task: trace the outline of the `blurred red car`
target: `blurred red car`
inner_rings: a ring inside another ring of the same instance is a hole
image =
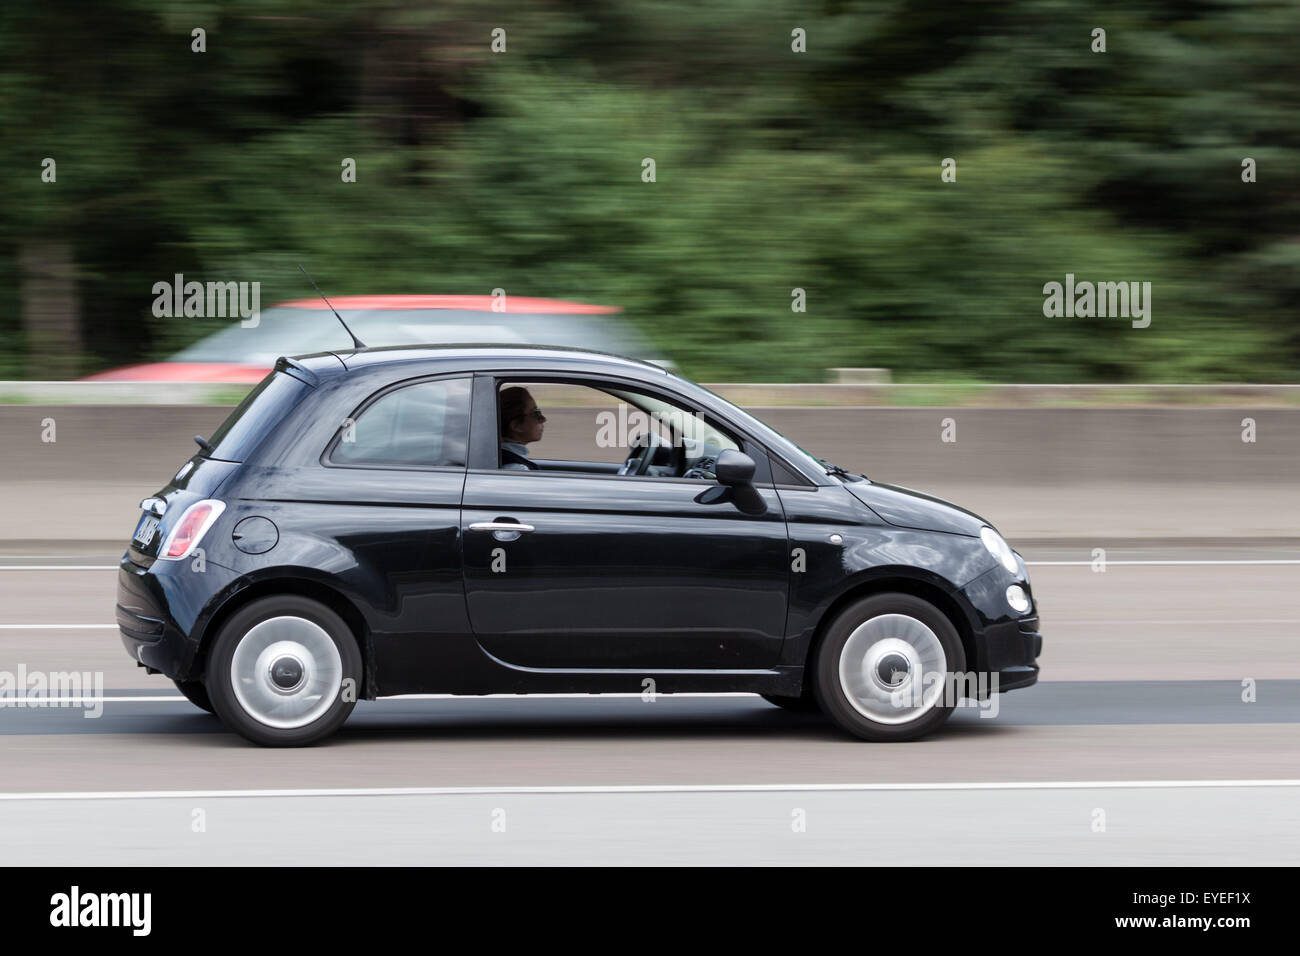
[[[628,325],[613,318],[621,308],[539,298],[452,295],[337,296],[329,301],[366,346],[429,344],[527,344],[582,347],[658,362],[653,349]],[[287,301],[261,311],[256,326],[244,327],[240,321],[201,340],[164,361],[127,366],[88,376],[85,381],[257,383],[270,371],[278,357],[352,348],[351,340],[320,298]]]

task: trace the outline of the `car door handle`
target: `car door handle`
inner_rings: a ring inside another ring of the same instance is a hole
[[[529,533],[535,530],[535,526],[514,522],[494,521],[471,523],[468,527],[468,531],[483,532],[510,532]]]

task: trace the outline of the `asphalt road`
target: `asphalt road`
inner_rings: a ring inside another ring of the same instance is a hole
[[[1042,683],[997,697],[997,709],[961,708],[943,731],[912,745],[870,745],[847,739],[816,716],[788,714],[753,696],[670,697],[424,698],[362,702],[338,737],[314,749],[277,751],[254,748],[181,699],[166,679],[145,676],[122,651],[112,624],[114,554],[106,546],[74,545],[0,554],[0,670],[102,672],[103,694],[62,707],[0,707],[0,836],[11,863],[677,863],[1300,863],[1300,597],[1300,547],[1290,538],[1269,541],[1109,542],[1106,571],[1093,570],[1090,541],[1040,542],[1025,551],[1044,620]]]

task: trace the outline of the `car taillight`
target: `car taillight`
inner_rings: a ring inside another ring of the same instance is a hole
[[[162,559],[178,560],[187,557],[199,543],[205,533],[224,510],[225,504],[219,500],[207,499],[196,503],[187,508],[168,535],[161,548],[158,557]]]

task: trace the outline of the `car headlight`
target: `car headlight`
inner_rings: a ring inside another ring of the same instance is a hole
[[[995,557],[1008,572],[1015,574],[1020,570],[1015,554],[1005,540],[991,527],[986,526],[981,529],[980,536],[981,540],[991,555]]]

